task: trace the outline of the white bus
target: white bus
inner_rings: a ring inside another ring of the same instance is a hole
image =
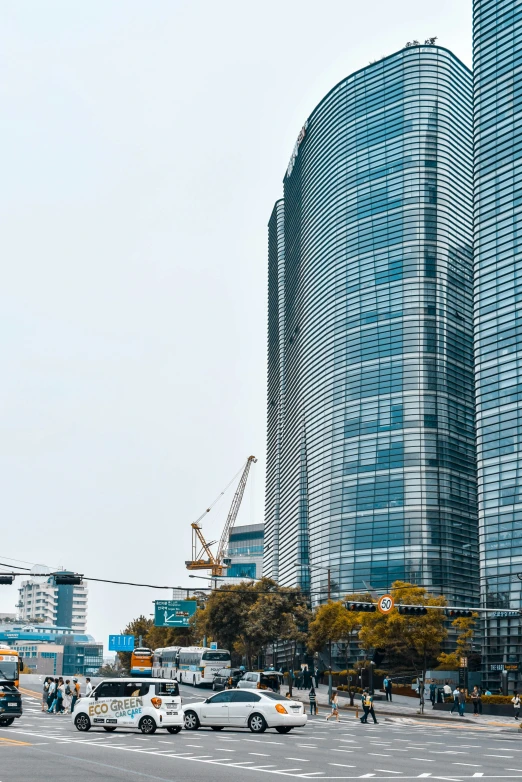
[[[159,648],[154,651],[153,670],[153,674],[155,677],[168,679],[174,679],[178,678],[179,652],[181,647],[177,646],[171,647]]]
[[[229,650],[219,649],[213,649],[202,647],[181,647],[178,652],[179,656],[178,681],[196,686],[204,684],[212,684],[214,675],[218,670],[231,667],[231,659]]]

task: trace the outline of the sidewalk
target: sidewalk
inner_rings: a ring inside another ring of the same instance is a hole
[[[419,714],[419,704],[417,699],[399,695],[393,695],[393,702],[376,701],[374,705],[377,716],[390,717],[398,717],[414,719],[479,725],[484,728],[491,727],[509,729],[509,731],[520,732],[521,723],[517,723],[514,719],[505,717],[498,717],[490,715],[479,715],[475,716],[470,712],[466,712],[465,717],[459,717],[456,713],[452,715],[448,712],[438,711],[433,710],[430,702],[425,703],[424,714]],[[349,697],[339,694],[339,708],[341,713],[345,711],[362,713],[361,701],[356,700],[353,708],[349,704]],[[325,682],[316,689],[316,697],[318,706],[329,708],[328,697],[328,686]],[[292,694],[293,698],[308,704],[308,691],[298,690],[294,687]],[[280,691],[284,695],[289,691],[285,685]],[[468,703],[467,708],[471,708]]]

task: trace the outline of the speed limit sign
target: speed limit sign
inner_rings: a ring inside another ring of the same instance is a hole
[[[379,611],[383,614],[388,614],[393,610],[394,606],[394,598],[390,595],[383,595],[379,600],[377,606]]]

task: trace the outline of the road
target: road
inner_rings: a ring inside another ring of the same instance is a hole
[[[363,725],[351,714],[342,715],[339,723],[325,721],[324,713],[311,719],[307,726],[284,736],[270,730],[260,736],[240,729],[226,729],[218,733],[207,729],[170,735],[161,731],[146,737],[138,731],[117,731],[111,734],[95,727],[87,734],[78,733],[68,716],[41,713],[39,699],[24,696],[24,717],[10,727],[0,729],[0,782],[39,782],[48,778],[54,782],[99,782],[152,780],[158,782],[245,782],[269,782],[270,777],[340,780],[346,779],[399,780],[426,779],[450,781],[522,779],[522,736],[457,723],[441,724],[397,718]],[[184,703],[206,698],[206,693],[182,686]]]

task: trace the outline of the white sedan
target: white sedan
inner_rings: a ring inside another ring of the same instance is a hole
[[[196,730],[200,727],[207,726],[219,731],[225,727],[248,727],[252,732],[261,733],[268,728],[274,728],[280,733],[287,733],[294,727],[306,726],[307,719],[302,702],[287,699],[273,692],[263,691],[239,690],[224,690],[202,702],[184,706],[184,727],[188,730]]]

